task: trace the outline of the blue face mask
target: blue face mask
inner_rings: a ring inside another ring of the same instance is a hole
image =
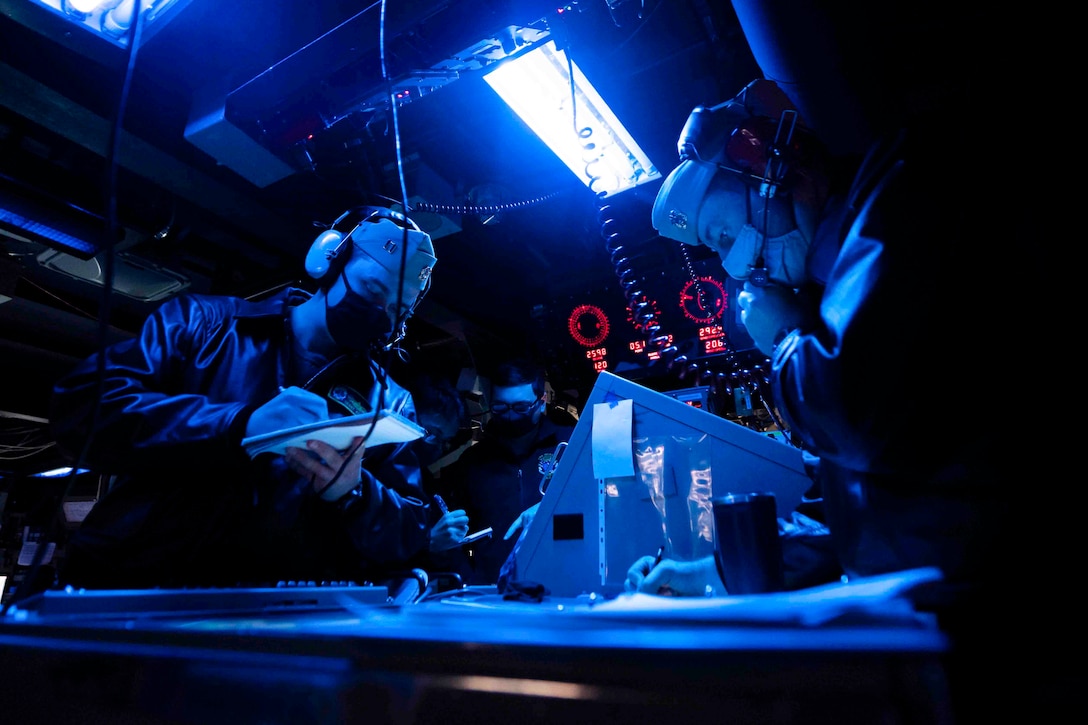
[[[367,352],[373,347],[381,347],[388,343],[393,329],[393,324],[383,305],[356,293],[352,288],[345,273],[341,271],[346,291],[344,297],[335,304],[330,305],[326,293],[325,308],[326,326],[335,343],[343,350],[353,352]]]
[[[799,287],[807,278],[807,256],[809,243],[798,228],[781,236],[764,238],[751,224],[745,224],[721,262],[727,273],[736,280],[748,280],[761,255],[771,282],[790,287]]]

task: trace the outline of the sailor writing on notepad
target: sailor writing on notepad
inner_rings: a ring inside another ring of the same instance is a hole
[[[349,209],[312,242],[304,267],[318,287],[312,292],[292,287],[259,301],[191,293],[167,301],[148,316],[139,335],[88,358],[55,385],[51,418],[58,441],[73,462],[111,476],[114,482],[71,538],[59,583],[88,588],[272,585],[282,582],[378,582],[384,573],[398,570],[428,546],[429,515],[420,484],[420,469],[410,441],[368,445],[365,431],[340,449],[318,440],[305,440],[283,452],[248,454],[242,440],[329,418],[391,411],[415,424],[411,395],[388,376],[382,357],[402,339],[405,325],[428,289],[436,260],[430,237],[405,216],[380,206]]]

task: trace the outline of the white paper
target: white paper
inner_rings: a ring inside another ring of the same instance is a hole
[[[340,451],[346,449],[354,437],[367,436],[366,445],[370,446],[411,441],[426,436],[426,430],[395,412],[386,409],[380,413],[376,424],[370,430],[374,415],[370,413],[320,421],[247,438],[242,441],[243,446],[251,457],[268,452],[283,454],[287,447],[305,448],[306,440],[322,440]]]
[[[881,621],[897,621],[930,625],[930,618],[917,613],[910,599],[911,592],[941,581],[943,577],[939,569],[928,567],[857,579],[845,584],[829,584],[795,591],[761,594],[712,597],[672,597],[639,593],[627,593],[593,608],[594,615],[643,620],[665,619],[671,621],[753,622],[791,624],[810,626],[834,622]]]
[[[599,479],[634,476],[634,464],[632,448],[632,439],[633,401],[629,399],[594,404],[591,440],[593,477]]]

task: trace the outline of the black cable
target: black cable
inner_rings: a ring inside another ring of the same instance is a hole
[[[361,442],[352,449],[332,480],[338,480],[351,456],[360,446],[364,446],[377,424],[379,416],[385,407],[385,396],[388,386],[389,357],[399,341],[396,337],[407,320],[400,320],[407,260],[408,234],[406,189],[404,175],[396,100],[386,66],[385,35],[386,0],[381,0],[379,24],[379,45],[382,76],[386,83],[393,112],[395,152],[402,198],[402,207],[405,211],[405,223],[402,227],[401,262],[398,278],[398,288],[392,334],[394,338],[393,343],[382,350],[383,359],[379,362],[374,361],[371,355],[370,362],[375,382],[379,387],[379,394],[375,403],[373,419]]]
[[[587,162],[584,171],[588,181],[587,185],[597,198],[598,223],[618,281],[636,329],[644,335],[647,355],[658,354],[670,371],[675,362],[685,363],[687,358],[676,358],[677,349],[669,344],[668,336],[663,334],[650,305],[642,299],[641,278],[635,274],[631,265],[632,257],[625,233],[619,229],[619,220],[617,216],[610,216],[614,208],[605,199],[607,191],[596,187],[600,177],[592,174],[592,162]],[[576,87],[569,38],[564,32],[562,48],[566,59],[571,98],[572,130],[583,143],[583,149],[588,152],[593,149],[592,129],[588,127],[579,129],[577,121]]]
[[[392,113],[394,146],[401,197],[401,207],[404,211],[405,222],[402,226],[401,261],[398,276],[398,284],[393,325],[393,333],[394,337],[399,333],[400,326],[407,323],[407,319],[401,320],[401,311],[403,303],[404,286],[408,256],[408,242],[409,226],[407,222],[408,206],[399,123],[398,105],[392,81],[387,70],[385,41],[386,19],[386,0],[381,0],[379,31],[379,39],[380,59],[382,76],[386,86]],[[387,356],[392,347],[386,350]],[[394,339],[394,346],[399,341]]]
[[[410,209],[416,211],[443,214],[478,215],[497,214],[512,210],[531,207],[552,199],[565,192],[564,190],[550,192],[534,198],[494,205],[468,205],[440,204],[421,201]]]
[[[678,354],[678,348],[671,344],[668,335],[663,332],[650,304],[644,301],[641,285],[644,279],[634,270],[637,252],[628,229],[624,228],[621,220],[629,216],[632,211],[617,209],[615,201],[607,202],[601,196],[598,203],[598,224],[618,282],[636,329],[644,335],[647,355],[657,354],[670,371],[677,365],[683,366],[687,361],[686,357]]]
[[[66,484],[32,561],[13,597],[3,608],[0,616],[6,615],[10,608],[33,593],[26,590],[32,587],[41,565],[50,540],[56,533],[57,523],[63,516],[63,502],[70,493],[87,457],[101,418],[101,401],[105,388],[105,359],[104,350],[109,341],[110,317],[115,269],[114,245],[118,235],[117,202],[117,156],[123,129],[123,122],[143,28],[145,11],[137,8],[130,26],[126,62],[119,99],[110,131],[106,159],[106,226],[103,245],[105,256],[101,299],[97,331],[97,391],[91,413],[91,423],[78,456],[66,478]]]

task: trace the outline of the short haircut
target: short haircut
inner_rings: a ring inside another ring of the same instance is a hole
[[[513,387],[527,384],[531,384],[535,395],[539,397],[544,394],[546,376],[544,367],[532,359],[519,357],[500,362],[495,368],[491,380],[493,387]]]

